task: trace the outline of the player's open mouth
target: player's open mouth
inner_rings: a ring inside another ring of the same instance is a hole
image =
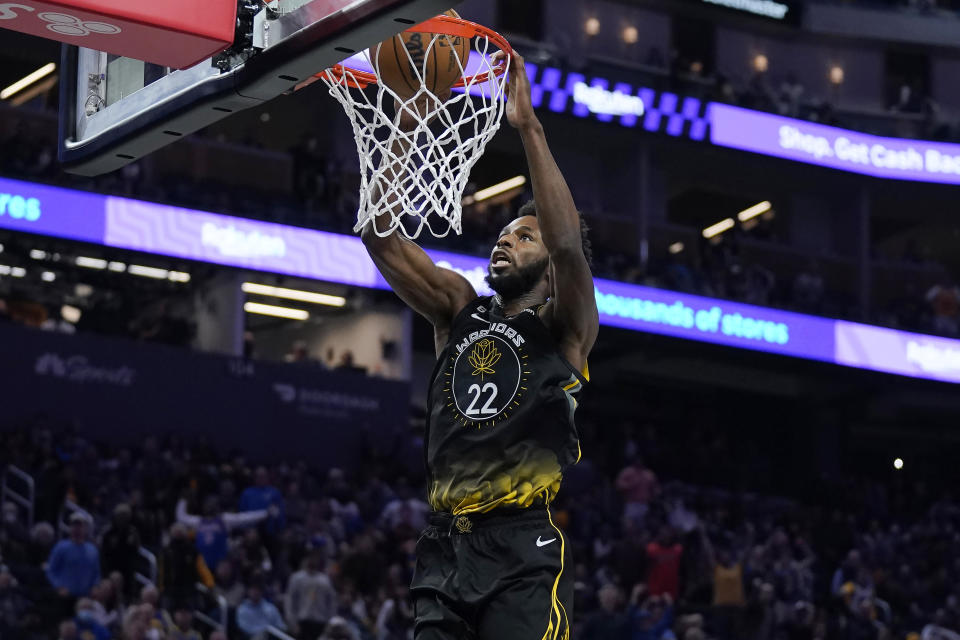
[[[491,260],[491,268],[503,268],[513,263],[505,252],[499,251],[493,253]]]

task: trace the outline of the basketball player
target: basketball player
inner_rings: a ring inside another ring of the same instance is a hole
[[[569,548],[562,533],[553,523],[547,508],[559,489],[564,469],[578,461],[580,453],[574,419],[575,397],[587,380],[587,359],[598,333],[598,316],[583,224],[567,185],[552,156],[530,100],[530,87],[521,56],[511,59],[506,116],[522,136],[535,198],[502,230],[492,250],[487,280],[496,296],[480,298],[466,278],[435,265],[423,250],[397,232],[381,238],[370,225],[385,229],[391,212],[382,212],[363,229],[363,241],[383,276],[406,303],[433,323],[438,360],[429,394],[429,413],[425,445],[429,479],[429,501],[435,512],[417,546],[417,565],[413,582],[417,640],[532,640],[569,638],[573,590]]]

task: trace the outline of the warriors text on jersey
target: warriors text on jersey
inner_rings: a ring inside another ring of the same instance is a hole
[[[434,510],[460,514],[486,512],[498,507],[525,508],[537,504],[549,504],[558,491],[564,469],[579,460],[580,452],[574,417],[577,394],[587,380],[560,353],[554,339],[533,308],[512,317],[504,317],[492,298],[478,298],[466,306],[454,320],[448,341],[435,367],[430,393],[426,453],[430,482],[429,500]]]

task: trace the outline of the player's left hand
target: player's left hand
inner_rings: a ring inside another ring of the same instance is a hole
[[[521,129],[537,124],[538,120],[532,105],[530,84],[526,71],[523,57],[515,52],[510,58],[508,82],[506,86],[507,101],[506,112],[507,119],[511,126]],[[492,56],[491,61],[494,65],[500,64],[506,56],[505,52],[499,51]]]

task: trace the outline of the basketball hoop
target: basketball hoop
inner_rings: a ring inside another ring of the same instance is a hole
[[[508,42],[495,31],[463,19],[440,15],[405,31],[432,35],[422,62],[415,63],[408,49],[403,48],[420,88],[410,97],[400,95],[383,81],[379,66],[381,44],[375,46],[373,58],[365,51],[317,75],[341,104],[352,124],[360,160],[361,178],[360,203],[355,231],[359,231],[375,216],[389,214],[389,225],[374,231],[383,237],[399,229],[407,238],[416,239],[425,227],[435,237],[461,233],[462,199],[470,171],[499,127],[505,108],[506,71],[513,52]],[[428,89],[428,64],[431,52],[443,38],[450,47],[454,38],[467,38],[472,44],[468,61],[453,54],[461,73],[446,101]],[[490,59],[497,50],[507,55],[495,66]],[[401,129],[401,115],[416,125]]]

